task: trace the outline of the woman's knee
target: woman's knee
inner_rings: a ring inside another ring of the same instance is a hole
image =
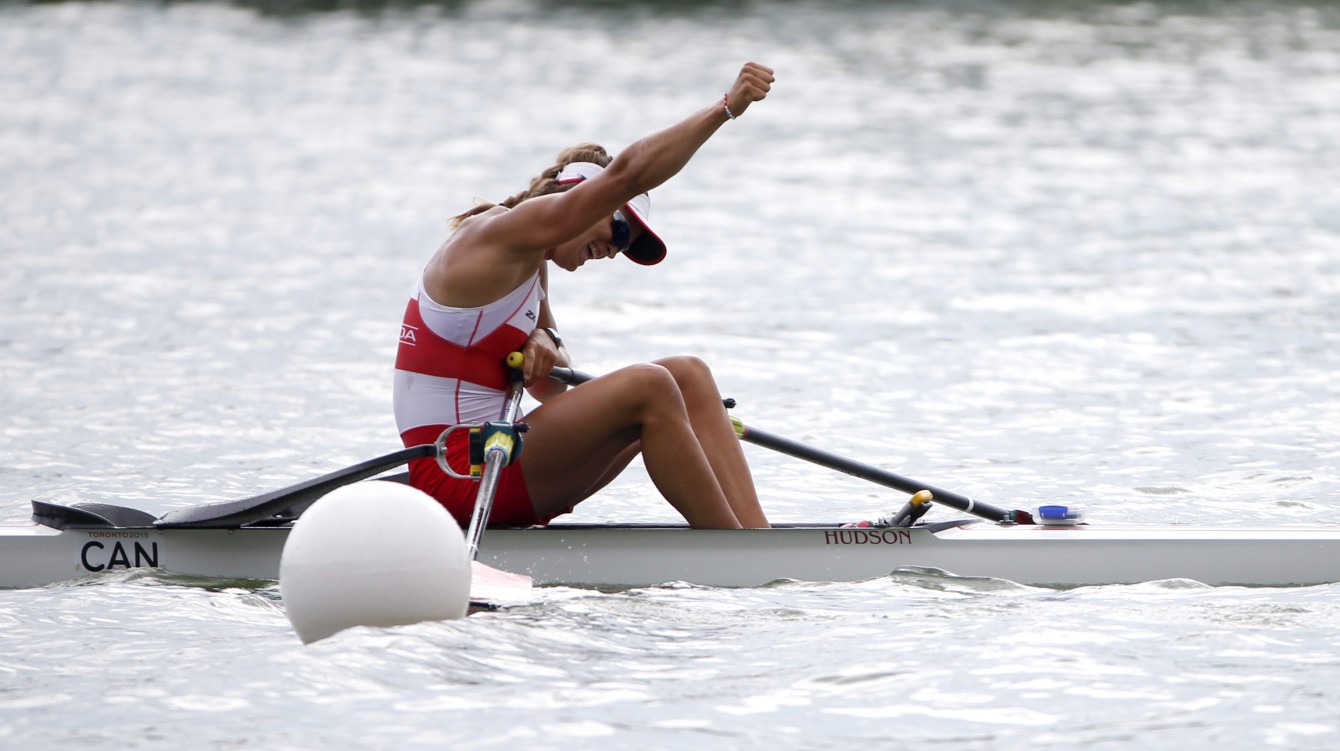
[[[715,379],[710,368],[706,362],[698,357],[690,355],[679,355],[658,360],[653,363],[663,367],[672,375],[682,392],[704,392],[709,395],[715,395],[717,388]]]
[[[661,405],[669,403],[682,403],[682,394],[678,380],[670,369],[658,363],[639,363],[625,368],[621,371],[624,380],[635,400],[646,405]]]

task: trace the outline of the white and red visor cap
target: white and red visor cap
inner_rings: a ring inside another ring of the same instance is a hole
[[[642,265],[654,265],[659,263],[665,258],[667,251],[666,246],[649,224],[650,206],[650,194],[642,193],[632,198],[623,208],[641,225],[643,231],[624,253],[632,260]],[[602,172],[605,167],[589,162],[573,162],[564,167],[555,180],[561,184],[579,182]]]

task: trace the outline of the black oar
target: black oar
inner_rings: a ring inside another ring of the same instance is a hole
[[[270,519],[283,512],[285,520],[295,518],[317,500],[333,490],[396,468],[416,459],[439,456],[439,448],[433,444],[425,444],[401,450],[274,491],[238,500],[196,506],[170,511],[156,520],[153,525],[162,528],[187,527],[212,528],[234,528]],[[478,533],[472,536],[472,555],[478,543]],[[492,494],[490,490],[488,502],[491,507]]]
[[[1021,510],[1006,510],[932,485],[908,478],[779,436],[746,426],[736,418],[731,418],[742,440],[892,488],[911,494],[924,490],[930,491],[936,502],[997,522],[1011,522],[1021,524],[1033,524],[1034,520],[1029,512]]]
[[[174,510],[165,514],[153,523],[158,527],[236,527],[268,519],[281,512],[292,511],[291,516],[296,516],[317,500],[334,489],[362,480],[403,465],[415,459],[435,456],[437,449],[432,443],[408,448],[370,460],[306,481],[282,489],[243,499]]]
[[[934,500],[956,509],[996,522],[1011,522],[1021,524],[1033,524],[1034,520],[1029,512],[1021,510],[1005,510],[960,494],[905,477],[745,425],[732,416],[737,434],[742,440],[911,494],[926,489],[933,494]],[[566,367],[555,367],[550,374],[551,378],[570,385],[578,385],[592,379],[590,375]]]

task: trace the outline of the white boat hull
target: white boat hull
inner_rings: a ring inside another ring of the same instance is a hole
[[[899,569],[930,568],[962,576],[1001,578],[1030,585],[1069,586],[1127,583],[1176,578],[1216,585],[1290,586],[1340,582],[1340,529],[1289,529],[1000,526],[988,523],[969,523],[961,527],[896,529],[791,528],[725,531],[626,527],[490,531],[482,557],[491,566],[532,576],[537,584],[555,583],[624,586],[680,581],[717,586],[755,586],[782,579],[809,581],[854,581],[884,576]]]
[[[0,527],[0,587],[30,587],[66,581],[97,574],[122,572],[134,569],[157,569],[168,573],[224,579],[277,579],[281,554],[289,529],[284,527],[227,529],[173,529],[139,528],[89,529],[75,528],[60,530],[35,524],[27,527]]]
[[[852,581],[881,577],[905,568],[934,568],[962,576],[1002,578],[1025,584],[1061,587],[1184,578],[1212,585],[1289,586],[1340,582],[1340,528],[1112,527],[1097,525],[1050,527],[967,522],[960,526],[933,525],[908,529],[842,529],[832,526],[791,526],[767,530],[694,530],[678,526],[565,525],[519,530],[492,529],[485,534],[479,560],[493,567],[533,577],[536,583],[625,587],[681,581],[714,586],[756,586],[779,580]],[[53,528],[35,524],[0,528],[0,587],[29,587],[139,568],[218,579],[276,579],[288,527],[200,528]]]

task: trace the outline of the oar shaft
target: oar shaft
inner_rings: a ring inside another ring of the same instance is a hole
[[[773,434],[737,423],[737,430],[742,440],[888,487],[912,494],[922,490],[928,490],[933,494],[935,502],[997,522],[1023,521],[1017,517],[1018,512],[1008,511],[954,492],[921,482],[859,462]]]
[[[333,490],[398,467],[416,459],[434,456],[437,450],[431,443],[404,449],[275,491],[244,499],[190,507],[167,512],[154,525],[162,528],[183,527],[237,527],[267,519],[280,512],[288,512],[296,516],[321,497]]]
[[[566,367],[556,366],[551,369],[549,376],[550,378],[559,382],[573,386],[579,385],[593,379],[592,375]]]
[[[501,472],[510,462],[513,455],[520,448],[504,437],[497,443],[490,443],[484,450],[484,466],[474,508],[466,535],[467,551],[470,560],[476,560],[483,533],[487,526]],[[522,363],[519,353],[514,353],[508,358],[509,378],[508,394],[500,416],[502,422],[514,424],[520,415],[520,407],[524,393],[522,373],[520,369]]]
[[[1034,523],[1031,515],[1025,511],[1008,511],[963,495],[905,477],[779,436],[746,426],[733,418],[738,434],[742,440],[863,479],[911,494],[928,489],[936,500],[947,506],[997,522]],[[565,367],[556,367],[551,370],[550,378],[575,386],[593,379],[591,375]]]
[[[468,529],[467,552],[469,560],[476,560],[483,532],[487,525],[487,520],[491,511],[501,471],[507,465],[507,453],[502,450],[492,450],[486,453],[484,467],[474,509]]]

